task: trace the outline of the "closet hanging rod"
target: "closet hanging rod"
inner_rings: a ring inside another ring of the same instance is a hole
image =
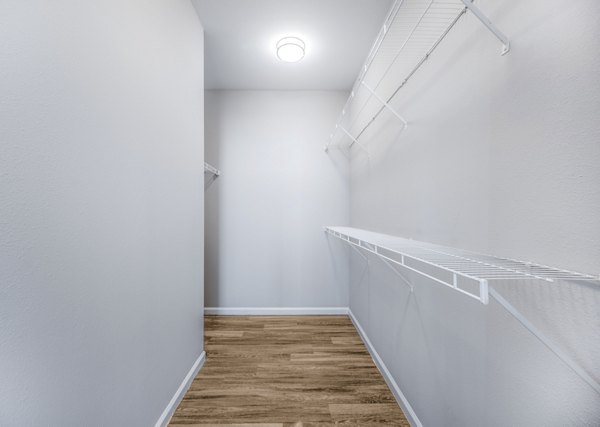
[[[390,27],[397,15],[404,0],[395,0],[395,1],[387,16],[363,64],[357,78],[354,83],[350,94],[346,101],[338,118],[335,130],[330,135],[329,140],[325,146],[323,151],[327,152],[337,131],[338,127],[354,96],[356,91],[359,89],[364,77],[369,70],[382,44],[388,33]]]
[[[344,117],[350,102],[361,87],[365,82],[366,76],[389,30],[392,26],[403,4],[403,0],[398,0],[394,5],[386,22],[379,35],[379,39],[375,42],[376,49],[372,49],[372,53],[367,58],[366,65],[362,68],[351,93],[338,119],[338,125]],[[386,77],[396,62],[402,55],[407,44],[412,41],[412,37],[423,22],[423,20],[433,5],[435,0],[429,0],[426,8],[421,12],[417,21],[411,25],[409,33],[399,48],[396,52],[394,57],[381,76],[375,85],[373,91],[377,89]],[[349,128],[352,129],[357,119],[361,114],[369,103],[373,95],[372,91],[355,116],[355,120],[350,124]],[[369,121],[368,126],[372,123],[386,107],[385,103]],[[333,141],[334,132],[325,148],[326,152]],[[466,9],[461,3],[460,11],[462,15]],[[358,134],[357,139],[360,137],[366,128],[363,128]],[[455,0],[455,8],[459,6],[458,0]],[[355,143],[352,141],[349,146],[350,147]],[[410,9],[406,7],[401,10]]]
[[[372,96],[376,98],[379,102],[391,112],[399,119],[401,120],[405,127],[408,125],[407,121],[390,105],[388,101],[386,101],[379,96],[374,89],[370,88],[364,81],[362,81],[362,85],[369,91]]]
[[[368,150],[354,137],[346,130],[343,126],[339,125],[340,130],[344,133],[352,140],[352,144],[356,143],[359,147],[361,147],[368,155]],[[337,125],[336,128],[338,127]]]
[[[451,288],[484,304],[488,304],[488,289],[487,278],[479,278],[473,275],[473,269],[460,269],[453,265],[448,265],[432,257],[440,255],[426,250],[416,242],[404,239],[396,238],[389,240],[390,236],[380,235],[363,230],[346,227],[324,227],[327,233],[344,241],[376,255],[400,266]],[[472,292],[459,286],[463,281],[477,285],[478,292]],[[443,261],[454,261],[450,256]],[[432,273],[431,269],[437,270]]]
[[[380,107],[374,115],[360,131],[356,137],[357,141],[377,119],[381,113],[385,110],[385,106],[390,104],[397,94],[406,84],[409,80],[428,59],[433,52],[439,45],[441,42],[458,21],[466,12],[467,8],[464,8],[455,18],[445,30],[438,38],[428,51],[426,52],[416,65],[407,75],[400,84],[387,99],[382,107]],[[378,86],[382,83],[379,81],[377,85]],[[369,98],[367,102],[371,99]],[[385,78],[385,76],[381,79]]]
[[[488,296],[481,293],[482,287],[477,294],[460,288],[456,289],[458,280],[462,277],[481,284],[490,280],[514,280],[535,279],[551,282],[564,279],[593,281],[600,282],[600,277],[549,267],[544,265],[487,255],[391,236],[348,227],[333,227],[324,227],[327,233],[359,247],[367,250],[396,264],[415,270],[419,270],[421,264],[427,265],[426,271],[416,271],[417,273],[431,277],[436,281],[456,290],[462,291],[472,297],[485,303]],[[431,272],[431,268],[439,270],[436,276]],[[416,265],[407,261],[416,261]]]
[[[412,69],[406,76],[401,83],[386,100],[377,97],[383,105],[377,111],[361,129],[355,138],[357,141],[377,119],[382,112],[387,108],[394,113],[392,109],[389,105],[398,93],[406,84],[409,80],[428,59],[433,52],[439,45],[444,38],[466,12],[468,8],[464,7],[460,11],[445,29]],[[401,47],[390,65],[375,86],[375,88],[379,87],[382,82],[386,77],[389,71],[402,52],[408,41],[408,38]],[[374,94],[366,84],[362,84],[369,90],[370,95],[363,104],[357,115],[358,118],[361,113],[369,102]],[[421,22],[424,15],[428,8],[421,17],[417,24]],[[354,125],[357,119],[349,126],[350,130]],[[406,120],[402,118],[405,128],[407,125]],[[416,28],[416,25],[411,32],[413,35]],[[355,143],[352,141],[350,147]],[[433,5],[432,1],[429,6]]]
[[[490,296],[518,321],[525,328],[593,389],[600,395],[600,384],[584,369],[531,322],[496,290],[489,282],[495,280],[513,280],[536,279],[551,282],[563,279],[594,282],[600,285],[599,277],[548,267],[544,265],[473,253],[468,251],[400,238],[348,227],[324,227],[325,232],[354,247],[358,247],[379,257],[387,263],[393,263],[477,300],[487,305]],[[479,292],[475,293],[461,288],[459,279],[468,279],[479,282]],[[432,268],[438,272],[431,271]],[[412,285],[407,283],[412,289]]]
[[[364,133],[386,108],[396,116],[401,117],[389,104],[400,90],[429,57],[442,40],[454,26],[461,16],[469,11],[501,41],[503,46],[502,55],[506,54],[510,48],[509,39],[473,4],[473,0],[458,0],[441,2],[436,0],[430,0],[425,3],[423,11],[419,9],[419,5],[402,0],[396,0],[387,17],[363,66],[338,119],[337,124],[341,123],[349,109],[352,101],[362,86],[369,90],[369,95],[350,124],[346,128],[352,133],[353,128],[371,99],[375,97],[383,104],[360,130],[349,145],[350,148]],[[365,86],[367,74],[376,58],[391,27],[398,28],[405,27],[410,18],[410,12],[420,11],[416,22],[407,27],[408,33],[390,64],[374,86]],[[409,44],[411,46],[407,54],[410,60],[413,51],[420,46],[430,46],[421,58],[405,77],[401,83],[387,99],[376,95],[377,89]],[[333,144],[334,136],[338,133],[334,130],[324,148],[326,152]],[[442,26],[449,15],[454,15],[456,9],[460,12],[453,18],[449,25]],[[396,19],[401,10],[408,13],[402,16],[403,23],[397,24]],[[431,45],[431,37],[440,34]],[[405,121],[402,117],[404,126],[406,127]]]

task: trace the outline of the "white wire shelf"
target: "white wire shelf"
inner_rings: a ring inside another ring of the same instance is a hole
[[[204,164],[204,169],[205,173],[209,173],[215,176],[215,177],[219,177],[221,175],[221,171],[216,168],[208,163],[206,161]]]
[[[334,130],[325,146],[325,152],[331,147],[341,146],[338,140],[350,139],[349,148],[355,144],[367,152],[366,146],[358,141],[384,110],[391,112],[405,127],[409,124],[402,115],[393,107],[391,102],[408,81],[427,60],[443,39],[465,13],[469,11],[502,42],[502,55],[509,51],[510,45],[507,37],[473,4],[473,0],[396,0],[391,9],[356,80],[349,97],[339,117]]]
[[[388,261],[420,274],[485,304],[489,302],[489,281],[495,280],[528,279],[536,279],[552,282],[556,280],[599,280],[599,277],[549,267],[543,265],[480,254],[468,251],[431,244],[348,227],[325,227],[326,232],[350,244],[372,253]]]
[[[565,351],[553,342],[495,289],[492,285],[494,280],[523,280],[532,279],[549,281],[563,280],[592,281],[596,283],[600,292],[600,277],[550,267],[543,265],[480,254],[458,249],[381,234],[354,228],[329,226],[324,228],[327,233],[347,243],[368,263],[368,258],[361,253],[364,251],[375,255],[396,273],[413,293],[413,283],[404,276],[401,270],[405,269],[449,287],[460,293],[488,305],[490,296],[595,391],[600,395],[600,384]]]

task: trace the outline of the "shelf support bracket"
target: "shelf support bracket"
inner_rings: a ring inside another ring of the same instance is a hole
[[[205,162],[204,165],[204,172],[207,172],[213,175],[214,175],[215,179],[219,177],[221,174],[221,172],[217,169],[211,165]]]
[[[349,242],[348,242],[350,247],[368,264],[370,263],[369,260],[369,258],[360,251],[360,250],[355,247],[355,245]]]
[[[487,305],[489,302],[489,285],[487,279],[481,279],[479,283],[480,287],[480,299],[482,303]]]
[[[502,56],[509,52],[510,48],[510,43],[508,37],[494,25],[480,9],[473,4],[473,0],[461,0],[467,9],[473,13],[485,27],[486,27],[503,43]]]
[[[353,142],[350,145],[350,147],[355,143],[368,154],[370,154],[369,153],[365,146],[358,142],[358,140],[353,136],[342,126],[338,126],[340,130],[346,134]]]
[[[490,287],[489,290],[489,294],[506,310],[530,332],[549,349],[573,371],[579,376],[599,394],[600,394],[600,384],[596,381],[582,368],[564,352],[550,340],[539,330],[521,313],[511,304],[498,293],[494,288]]]
[[[361,81],[361,83],[371,94],[374,97],[386,108],[400,120],[403,124],[404,128],[406,128],[408,124],[406,120],[387,102],[378,95],[375,91],[375,90],[370,87],[363,81]]]
[[[413,285],[410,282],[392,263],[385,258],[380,255],[378,258],[392,270],[396,275],[400,277],[401,281],[409,288],[411,293],[414,291]]]

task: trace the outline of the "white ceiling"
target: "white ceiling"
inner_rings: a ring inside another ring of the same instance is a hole
[[[346,90],[350,89],[391,5],[392,0],[193,0],[205,30],[206,89],[267,89],[290,90]],[[298,36],[306,42],[306,56],[301,62],[292,64],[279,61],[275,54],[275,43],[286,35]]]

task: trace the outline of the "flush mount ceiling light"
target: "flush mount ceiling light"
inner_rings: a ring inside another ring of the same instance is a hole
[[[296,37],[285,37],[278,41],[276,47],[277,56],[281,61],[288,62],[298,62],[304,57],[305,53],[305,45],[304,41]]]

